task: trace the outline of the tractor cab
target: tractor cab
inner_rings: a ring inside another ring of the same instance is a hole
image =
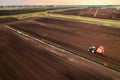
[[[90,46],[88,49],[89,52],[94,53],[96,52],[96,47],[94,46]]]

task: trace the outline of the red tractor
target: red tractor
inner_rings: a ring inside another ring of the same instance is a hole
[[[88,48],[88,51],[92,53],[96,53],[99,54],[104,55],[105,53],[104,47],[100,45],[99,47],[92,46]]]

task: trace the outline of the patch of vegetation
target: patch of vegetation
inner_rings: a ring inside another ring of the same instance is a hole
[[[72,19],[82,22],[92,24],[104,26],[116,28],[120,28],[120,21],[118,20],[111,20],[105,19],[93,18],[80,16],[70,15],[65,15],[52,13],[49,12],[54,12],[59,11],[57,12],[66,10],[77,9],[75,8],[68,8],[66,9],[61,9],[53,10],[49,10],[41,12],[26,13],[24,14],[8,15],[6,16],[0,16],[0,18],[5,18],[12,17],[20,19],[31,17],[54,17],[63,18]]]
[[[85,17],[79,16],[69,15],[55,14],[50,14],[49,12],[49,16],[54,17],[65,18],[69,19],[73,19],[77,20],[81,22],[92,24],[98,25],[111,27],[116,28],[120,28],[120,21],[116,20],[114,20],[103,19],[95,18]]]
[[[4,18],[13,17],[15,18],[20,19],[31,17],[39,17],[37,16],[41,17],[45,17],[43,16],[46,15],[41,12],[35,12],[33,13],[28,13],[22,14],[10,15],[4,16],[0,16],[0,18]]]
[[[0,16],[0,18],[8,18],[8,17],[14,17],[14,18],[22,19],[22,18],[28,18],[28,17],[38,17],[39,16],[39,17],[44,17],[44,14],[46,16],[46,15],[49,15],[49,12],[56,12],[57,11],[59,12],[59,11],[64,11],[64,10],[74,9],[74,8],[67,8],[67,9],[47,10],[47,11],[43,11],[43,12],[23,13],[23,14],[15,14],[15,15],[5,15],[5,16]],[[10,8],[9,7],[2,8],[3,10],[8,8],[11,9],[11,10],[16,7],[10,7]],[[1,9],[1,8],[0,8]]]

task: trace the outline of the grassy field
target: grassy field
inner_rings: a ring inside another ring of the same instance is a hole
[[[23,14],[10,15],[0,16],[0,18],[5,18],[12,17],[20,19],[31,17],[43,17],[50,14],[48,13],[51,12],[58,12],[66,10],[79,9],[77,8],[68,8],[66,9],[61,9],[53,10],[49,10],[41,12],[25,13]],[[11,10],[12,10],[12,9],[11,8]]]
[[[13,17],[19,19],[27,18],[30,17],[34,17],[38,16],[41,17],[43,15],[41,13],[37,12],[35,13],[30,13],[22,14],[10,15],[4,16],[0,16],[0,18],[6,18]]]
[[[47,14],[46,13],[46,17],[57,17],[62,18],[73,19],[81,22],[88,23],[92,24],[105,26],[110,27],[116,28],[120,28],[120,21],[116,20],[114,20],[102,19],[96,18],[84,17],[80,16],[68,15],[54,14],[49,14],[51,13]]]
[[[63,11],[68,9],[59,9],[57,10],[51,10],[40,12],[29,13],[23,14],[10,15],[4,16],[0,16],[0,18],[5,18],[12,17],[20,19],[31,17],[53,17],[62,18],[73,19],[81,22],[93,24],[98,25],[110,27],[116,28],[120,28],[120,21],[118,20],[114,20],[102,19],[96,18],[84,17],[80,16],[68,15],[57,14],[53,13],[48,13],[50,12]],[[72,7],[71,9],[73,9]]]

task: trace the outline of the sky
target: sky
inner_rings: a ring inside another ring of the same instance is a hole
[[[120,5],[120,0],[0,0],[0,5]]]

